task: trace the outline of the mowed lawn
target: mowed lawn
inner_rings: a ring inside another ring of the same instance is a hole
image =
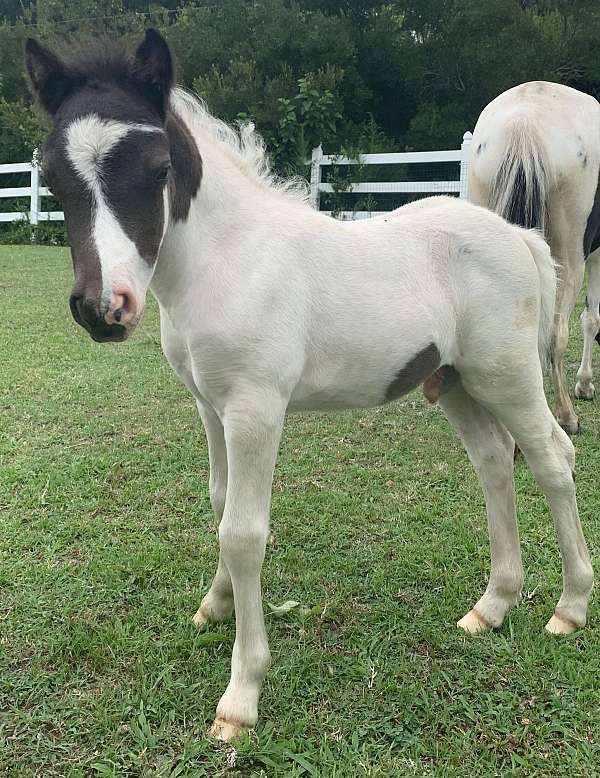
[[[488,571],[488,541],[482,494],[461,445],[438,409],[427,406],[419,391],[385,408],[343,413],[295,415],[287,420],[274,486],[271,539],[264,568],[264,605],[274,664],[265,683],[257,730],[233,748],[216,744],[205,737],[217,702],[227,683],[234,628],[231,622],[200,634],[190,622],[217,564],[216,529],[208,499],[206,445],[193,400],[172,374],[160,351],[157,309],[152,300],[137,336],[125,344],[95,345],[72,320],[67,305],[72,270],[66,248],[1,247],[0,260],[0,776],[34,776],[290,776],[600,776],[600,613],[593,598],[588,628],[566,638],[552,638],[542,631],[561,592],[560,562],[549,511],[522,459],[515,466],[526,578],[523,601],[497,633],[467,638],[454,625],[482,594]],[[579,510],[593,557],[597,556],[600,528],[600,402],[578,404],[583,431],[576,439]],[[574,315],[568,369],[571,389],[580,351],[579,323]],[[300,605],[278,617],[270,608],[292,599]]]

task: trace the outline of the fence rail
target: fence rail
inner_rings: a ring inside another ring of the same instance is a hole
[[[321,194],[334,194],[337,190],[333,184],[322,181],[323,167],[333,166],[413,164],[459,162],[459,178],[448,181],[429,181],[355,182],[344,188],[344,194],[458,194],[459,198],[468,199],[468,169],[472,136],[471,132],[465,132],[460,150],[389,153],[377,153],[361,155],[358,160],[332,155],[324,155],[321,146],[313,149],[311,161],[311,202],[319,210]],[[30,173],[30,186],[0,188],[0,199],[11,199],[27,198],[29,207],[20,211],[0,212],[0,223],[28,220],[34,226],[43,221],[64,221],[64,212],[40,210],[41,198],[53,196],[48,188],[40,185],[40,172],[35,153],[33,161],[24,163],[0,164],[0,176],[4,174]],[[327,211],[323,212],[345,219],[369,218],[385,211],[356,210],[337,212]]]
[[[41,198],[53,196],[51,191],[46,187],[40,185],[40,172],[35,154],[33,160],[27,163],[0,164],[0,175],[30,173],[30,186],[0,188],[0,199],[14,199],[27,198],[29,207],[20,211],[0,212],[0,223],[6,223],[22,221],[27,221],[34,226],[43,221],[64,221],[64,213],[60,211],[40,211]]]
[[[435,151],[366,154],[354,159],[333,155],[324,155],[321,146],[313,149],[311,161],[311,200],[314,207],[320,210],[321,194],[341,193],[345,194],[457,194],[462,199],[468,199],[468,169],[472,139],[471,132],[465,132],[460,149]],[[456,180],[442,181],[437,180],[429,181],[356,182],[345,185],[342,192],[333,185],[322,181],[322,168],[329,166],[416,164],[432,164],[453,162],[459,164],[459,176]],[[344,219],[360,219],[375,216],[386,211],[375,211],[358,210],[337,212],[327,211],[322,212]]]

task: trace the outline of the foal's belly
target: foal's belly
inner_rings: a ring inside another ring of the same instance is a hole
[[[441,359],[436,343],[430,342],[423,346],[413,347],[409,353],[387,355],[385,359],[375,352],[361,355],[357,354],[351,359],[321,359],[307,365],[292,394],[289,405],[289,410],[337,409],[375,406],[401,397],[419,386],[440,367]]]

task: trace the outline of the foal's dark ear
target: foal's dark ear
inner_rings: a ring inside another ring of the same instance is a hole
[[[161,114],[165,114],[169,95],[174,79],[172,59],[167,42],[157,30],[151,28],[146,31],[144,40],[137,49],[132,66],[131,77],[141,91],[159,110]]]
[[[35,95],[43,107],[50,115],[54,115],[67,95],[74,85],[74,81],[69,75],[66,67],[60,59],[53,53],[34,39],[28,38],[25,44],[25,56],[27,69]]]

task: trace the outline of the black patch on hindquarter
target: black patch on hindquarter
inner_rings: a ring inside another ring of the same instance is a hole
[[[387,388],[385,395],[385,402],[390,401],[398,398],[406,394],[421,384],[440,366],[441,362],[440,354],[436,345],[431,343],[412,358],[398,373],[394,379]]]
[[[169,185],[170,190],[171,218],[174,223],[187,220],[191,202],[199,190],[202,177],[202,160],[196,144],[189,130],[179,117],[174,112],[168,112],[165,128],[169,141],[173,173]]]
[[[595,250],[600,246],[600,172],[591,210],[587,222],[584,234],[583,244],[584,258],[586,258]]]

